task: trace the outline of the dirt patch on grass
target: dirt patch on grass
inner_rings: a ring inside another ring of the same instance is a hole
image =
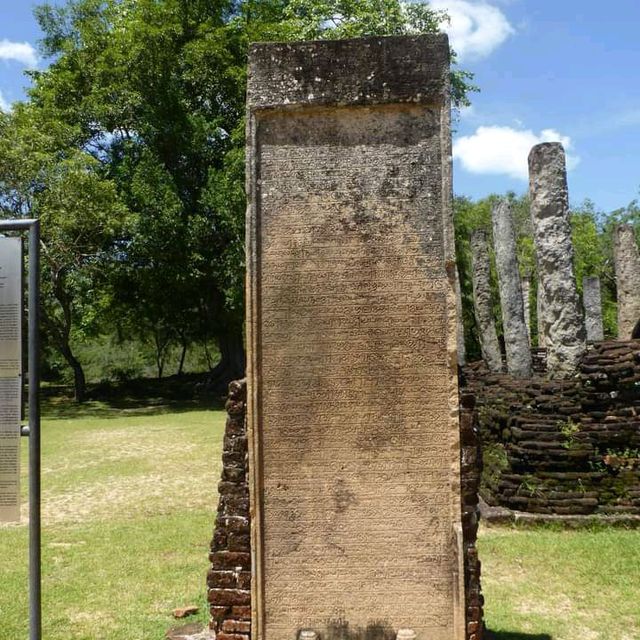
[[[42,469],[43,473],[55,475],[71,471],[75,472],[95,468],[109,463],[139,460],[151,461],[163,459],[175,448],[175,444],[171,442],[170,434],[163,430],[150,434],[137,436],[131,429],[127,430],[97,430],[88,434],[78,434],[70,443],[70,447],[75,453],[66,459],[48,463],[45,459]],[[197,444],[186,442],[180,442],[180,455],[191,454],[198,449]]]
[[[56,524],[105,519],[110,521],[115,517],[133,517],[143,515],[170,513],[177,508],[198,508],[215,505],[215,483],[212,475],[195,477],[186,468],[183,476],[166,476],[156,473],[125,478],[114,477],[107,480],[86,484],[64,492],[51,495],[43,494],[42,516],[44,524]],[[29,517],[26,508],[23,517]]]
[[[516,608],[517,612],[524,615],[532,614],[544,617],[552,616],[560,618],[574,614],[574,606],[571,600],[567,596],[561,595],[556,597],[542,600],[540,599],[529,599],[521,601]]]

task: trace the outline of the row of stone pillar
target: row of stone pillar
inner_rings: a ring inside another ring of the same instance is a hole
[[[614,238],[614,258],[616,278],[617,298],[618,335],[622,339],[627,339],[638,336],[634,335],[637,330],[640,319],[640,256],[633,226],[626,224],[616,226]]]
[[[530,204],[538,277],[537,302],[538,344],[547,349],[547,369],[550,377],[565,378],[574,375],[586,349],[587,341],[603,340],[602,301],[599,278],[587,276],[583,281],[583,306],[580,301],[574,275],[574,257],[570,220],[564,148],[558,143],[544,143],[533,147],[529,156]],[[510,202],[505,199],[497,202],[492,209],[493,238],[500,296],[505,351],[508,372],[517,377],[531,377],[532,361],[530,347],[530,279],[521,278],[517,259],[516,236]],[[475,313],[483,358],[492,371],[502,371],[502,358],[493,316],[490,273],[489,245],[486,230],[475,230],[471,237],[472,275]],[[640,259],[633,229],[630,225],[620,225],[616,230],[614,246],[618,295],[619,336],[623,339],[630,339],[640,317]]]

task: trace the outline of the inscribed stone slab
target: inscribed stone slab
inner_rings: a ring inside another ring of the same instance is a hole
[[[19,492],[21,392],[21,276],[22,271],[21,252],[21,240],[17,238],[0,238],[0,522],[11,522],[19,520],[20,511]]]
[[[316,630],[324,640],[348,636],[345,627],[365,638],[394,638],[398,628],[414,628],[420,640],[447,640],[463,638],[464,620],[460,540],[459,440],[457,415],[456,328],[450,210],[450,139],[448,113],[448,44],[444,36],[253,46],[249,80],[248,271],[249,419],[252,487],[254,574],[253,588],[254,636],[262,640],[293,640],[304,627]]]

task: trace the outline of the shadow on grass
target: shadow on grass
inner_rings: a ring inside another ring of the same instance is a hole
[[[109,401],[88,401],[78,405],[72,398],[50,398],[43,401],[42,408],[42,416],[46,419],[103,418],[120,418],[130,415],[158,415],[170,413],[184,413],[192,411],[223,409],[223,403],[209,400],[194,400],[188,401],[168,400],[164,398],[149,398],[142,400],[135,398],[129,399],[125,398]]]
[[[487,630],[484,636],[485,640],[553,640],[552,636],[545,634],[530,634],[521,632],[501,631],[493,631]]]
[[[42,390],[42,414],[45,419],[69,419],[86,417],[107,418],[117,418],[129,415],[156,415],[204,410],[223,409],[225,400],[223,396],[199,387],[202,377],[185,376],[177,378],[168,378],[161,381],[144,379],[131,381],[123,384],[104,384],[92,386],[88,390],[88,400],[80,404],[76,403],[73,398],[73,390],[67,386],[45,385]]]

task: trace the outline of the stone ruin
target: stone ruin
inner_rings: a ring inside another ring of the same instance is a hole
[[[508,372],[515,377],[524,378],[531,376],[531,355],[528,345],[527,326],[524,315],[524,307],[521,280],[518,267],[516,249],[516,239],[511,210],[508,201],[502,200],[496,204],[492,211],[493,230],[497,272],[499,281],[507,367]]]
[[[211,566],[207,575],[208,599],[210,604],[211,620],[210,626],[218,640],[251,640],[251,544],[250,535],[251,513],[249,502],[249,463],[247,433],[246,379],[230,383],[226,405],[227,415],[222,458],[223,468],[218,488],[220,493],[210,556]],[[480,585],[480,564],[475,544],[479,519],[478,499],[482,467],[482,454],[474,396],[464,392],[460,399],[461,503],[464,538],[464,580],[465,588],[466,640],[480,640],[483,636],[483,598]],[[335,631],[344,633],[337,637],[349,639],[353,637],[344,628]]]
[[[551,378],[567,378],[575,374],[580,360],[586,349],[586,333],[573,270],[573,249],[570,224],[565,155],[561,143],[543,143],[533,147],[529,156],[531,215],[533,224],[539,287],[542,291],[540,313],[540,319],[545,335],[545,346],[547,350],[547,372]]]
[[[476,319],[478,324],[478,328],[482,357],[491,372],[498,372],[502,370],[502,358],[493,315],[493,304],[491,291],[490,268],[490,262],[487,235],[484,230],[478,229],[471,235],[472,269],[472,280]]]
[[[211,626],[218,639],[393,640],[397,638],[481,640],[483,633],[480,567],[475,546],[479,514],[478,490],[490,504],[554,516],[640,514],[640,347],[630,339],[640,332],[637,286],[640,261],[630,228],[619,227],[615,249],[621,341],[603,341],[600,282],[585,278],[581,304],[574,277],[564,153],[559,143],[536,145],[529,157],[531,208],[539,280],[535,288],[538,348],[531,349],[531,280],[519,276],[509,202],[497,202],[492,215],[506,351],[504,363],[492,315],[487,234],[478,232],[471,238],[474,302],[484,361],[465,365],[459,393],[455,362],[464,365],[458,273],[453,258],[447,40],[439,36],[253,46],[250,58],[248,132],[248,379],[230,385],[220,495],[208,577]],[[481,450],[478,434],[480,426],[486,441]]]
[[[490,372],[483,362],[472,363],[465,370],[466,388],[477,397],[483,442],[484,470],[481,495],[487,504],[525,512],[564,516],[599,514],[605,516],[640,515],[640,342],[603,341],[593,344],[580,363],[578,376],[570,379],[551,380],[542,374],[523,380],[505,374]]]
[[[252,46],[250,57],[248,96],[248,378],[230,386],[219,504],[208,579],[213,629],[218,639],[313,640],[479,640],[482,636],[482,599],[475,542],[478,520],[479,449],[473,396],[458,391],[457,361],[458,323],[452,215],[449,79],[449,45],[445,35]]]
[[[618,334],[621,339],[639,338],[640,312],[640,257],[633,227],[627,223],[616,226],[614,240],[614,260],[616,276],[618,300]]]
[[[488,248],[478,238],[478,231],[471,236],[475,311],[483,359],[464,368],[465,388],[477,397],[483,443],[484,470],[481,493],[487,504],[519,511],[557,516],[617,515],[640,516],[640,343],[632,341],[640,315],[640,258],[632,226],[620,224],[615,231],[614,251],[618,294],[619,341],[604,341],[600,280],[596,277],[584,277],[582,306],[575,282],[564,151],[559,143],[546,143],[535,146],[529,155],[530,203],[538,276],[537,298],[538,348],[530,349],[530,328],[524,329],[530,293],[519,284],[519,271],[509,206],[504,200],[493,209],[493,235],[505,337],[507,374],[487,345],[494,344],[495,329],[491,307],[487,302],[488,280]]]

